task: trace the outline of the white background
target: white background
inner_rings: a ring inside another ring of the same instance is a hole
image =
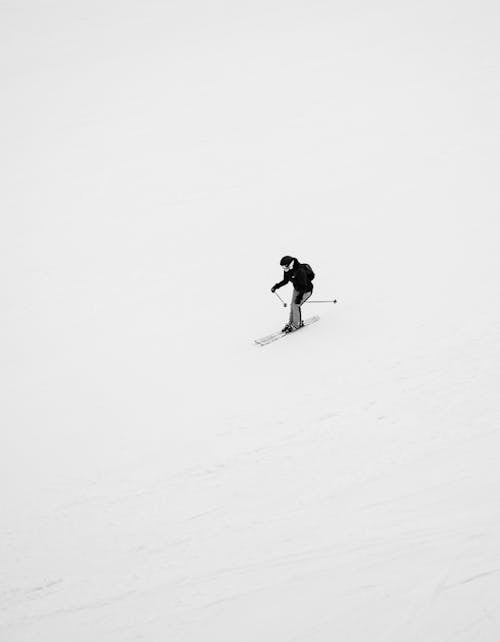
[[[1,126],[0,261],[2,312],[0,592],[0,638],[6,642],[210,641],[217,642],[496,642],[500,639],[499,326],[500,12],[497,2],[239,1],[19,2],[0,3]],[[308,304],[303,311],[322,315],[319,324],[262,349],[251,340],[281,327],[287,314],[269,289],[281,276],[278,260],[286,253],[310,263],[317,272],[315,298],[339,298],[338,306]]]

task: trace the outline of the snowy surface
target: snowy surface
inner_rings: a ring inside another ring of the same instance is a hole
[[[2,296],[2,379],[0,471],[0,639],[4,642],[496,642],[500,639],[500,250],[500,10],[497,2],[322,2],[317,0],[237,2],[152,1],[44,2],[7,0],[0,5],[2,171],[0,257]],[[338,297],[339,305],[309,304],[306,313],[320,313],[320,323],[262,349],[251,340],[281,327],[287,313],[268,289],[280,278],[278,263],[282,254],[294,254],[317,270],[316,298]]]

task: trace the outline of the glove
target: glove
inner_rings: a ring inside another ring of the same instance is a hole
[[[295,303],[296,305],[300,305],[301,304],[302,296],[303,295],[297,295],[295,299]]]
[[[271,288],[271,292],[274,293],[275,293],[275,292],[278,288],[277,289],[277,285],[275,285]]]

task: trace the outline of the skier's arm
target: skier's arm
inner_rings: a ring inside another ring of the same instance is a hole
[[[290,279],[289,280],[289,275],[285,273],[284,276],[283,280],[275,284],[271,289],[272,292],[274,293],[276,289],[278,289],[282,287],[288,283]]]
[[[284,286],[287,282],[286,278],[285,280],[284,278],[281,282],[277,283],[271,288],[272,292]]]
[[[295,289],[297,290],[296,303],[300,303],[304,294],[308,289],[309,284],[304,270],[302,269],[298,271],[298,273],[294,285]]]

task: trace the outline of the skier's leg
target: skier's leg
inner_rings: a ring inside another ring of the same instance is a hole
[[[303,294],[301,305],[305,302],[310,298],[312,294],[312,290]]]
[[[294,289],[294,294],[292,299],[290,317],[290,323],[294,329],[300,328],[302,323],[301,309],[301,305],[312,295],[312,291],[304,293],[300,304],[295,304],[295,299],[298,293]]]
[[[298,293],[295,289],[294,289],[292,293],[291,303],[290,304],[289,325],[293,327],[294,317],[295,319],[294,308],[296,307],[295,300]]]

